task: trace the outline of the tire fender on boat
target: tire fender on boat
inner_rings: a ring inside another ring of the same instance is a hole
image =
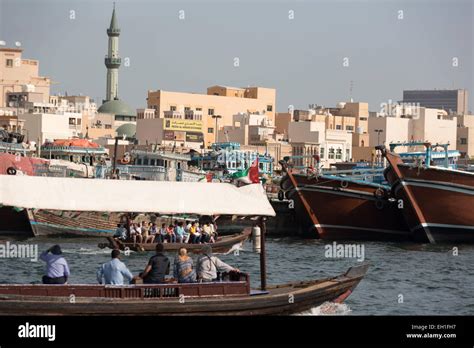
[[[385,191],[383,189],[379,187],[374,193],[375,198],[380,199],[384,198],[386,195]]]
[[[278,199],[281,201],[283,201],[285,197],[285,194],[283,190],[279,190],[278,193]]]
[[[17,170],[13,167],[8,167],[6,171],[8,175],[15,175],[17,174]]]
[[[385,204],[383,200],[381,199],[376,199],[375,201],[375,205],[378,210],[380,210],[384,209]]]
[[[348,181],[344,180],[342,182],[341,180],[340,186],[343,188],[347,188],[349,184]]]

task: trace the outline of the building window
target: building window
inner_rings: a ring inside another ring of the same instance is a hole
[[[75,119],[73,118],[69,118],[69,125],[75,125],[76,123],[75,124]]]
[[[336,125],[336,130],[342,130],[342,125]]]
[[[81,125],[81,119],[77,119],[77,125]]]
[[[9,68],[13,67],[13,59],[6,59],[6,67],[10,67]]]
[[[342,159],[342,148],[341,150],[340,148],[336,150],[336,159]]]
[[[362,121],[367,121],[367,117],[360,117],[359,120]]]
[[[460,142],[462,145],[466,145],[467,143],[467,138],[460,138]]]
[[[191,107],[186,107],[185,106],[184,111],[190,111],[191,109]]]
[[[273,106],[271,105],[267,105],[267,112],[272,112],[273,108]]]
[[[330,148],[328,154],[328,159],[334,159],[335,157],[335,152],[334,148]]]
[[[112,125],[108,124],[106,124],[105,127],[105,129],[112,129]]]
[[[354,127],[349,125],[347,127],[346,125],[346,130],[351,131],[355,130],[354,129]]]
[[[177,107],[175,106],[170,106],[170,111],[176,111],[177,109]]]
[[[210,108],[209,110],[208,108],[208,115],[210,116],[214,115],[214,109]]]
[[[320,149],[320,158],[323,159],[324,159],[325,153],[325,149],[326,148],[322,147]]]
[[[196,110],[197,111],[202,111],[202,108],[201,107],[197,107]]]
[[[213,128],[208,128],[208,133],[213,133]]]
[[[350,150],[348,149],[346,149],[346,161],[350,161]]]

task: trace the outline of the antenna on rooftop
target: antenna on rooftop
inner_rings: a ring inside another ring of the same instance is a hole
[[[352,80],[350,80],[349,95],[351,103],[353,100],[353,91],[354,81]]]

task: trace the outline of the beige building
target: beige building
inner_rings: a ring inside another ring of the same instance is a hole
[[[39,63],[37,60],[25,59],[22,58],[22,49],[16,48],[10,48],[0,47],[0,107],[16,106],[16,99],[13,97],[9,98],[8,94],[14,92],[29,92],[39,94],[39,100],[35,101],[48,102],[49,98],[51,81],[49,78],[39,76]]]
[[[438,109],[430,109],[422,107],[410,107],[396,110],[390,115],[370,117],[369,122],[369,127],[370,143],[374,146],[383,144],[387,145],[393,142],[426,141],[433,143],[450,143],[449,149],[456,149],[457,129],[457,121],[455,116],[450,116],[446,111]],[[423,151],[422,146],[418,149],[412,148],[409,149],[401,147],[396,149],[399,152],[412,151]]]
[[[274,139],[275,129],[272,122],[265,114],[259,113],[239,113],[234,115],[232,125],[228,126],[223,126],[221,130],[219,130],[218,137],[218,141],[237,142],[243,145],[254,145],[263,144]]]
[[[369,110],[368,103],[364,102],[349,102],[339,102],[336,107],[330,108],[314,105],[308,110],[295,110],[293,113],[293,119],[296,121],[308,121],[323,122],[326,129],[344,131],[348,132],[352,134],[352,146],[351,153],[357,156],[351,160],[359,160],[369,156],[371,151],[369,141],[368,126]]]
[[[346,130],[332,129],[326,129],[326,122],[320,121],[298,121],[289,123],[289,141],[292,146],[293,156],[319,154],[322,166],[327,168],[336,163],[346,161],[350,161],[352,157],[352,134]],[[314,150],[317,145],[319,151],[314,154]],[[303,165],[304,161],[299,162]]]
[[[30,141],[34,141],[43,144],[46,140],[65,139],[83,136],[82,129],[82,113],[65,112],[63,113],[26,113],[20,116],[25,120],[25,128],[27,131],[27,136]]]
[[[294,120],[293,119],[292,113],[288,112],[284,112],[286,113],[276,113],[275,118],[275,132],[279,134],[282,134],[284,139],[288,139],[288,131],[289,123]]]
[[[457,125],[457,150],[459,150],[461,154],[461,157],[465,158],[470,159],[474,157],[474,115],[459,115],[457,118],[458,127]]]
[[[231,126],[233,122],[233,115],[240,113],[264,113],[273,123],[275,114],[276,93],[275,89],[256,87],[241,88],[222,86],[212,86],[207,89],[207,94],[172,92],[160,90],[148,92],[147,108],[155,110],[155,119],[164,119],[166,111],[191,112],[202,113],[202,120],[193,119],[187,121],[200,121],[202,137],[206,147],[216,141],[216,120],[218,130],[225,126]],[[144,119],[139,119],[137,123],[137,136],[140,143],[152,142],[159,138],[156,134],[163,121],[151,121]],[[184,121],[177,131],[188,133],[196,140],[196,123]],[[182,137],[178,132],[177,138]]]

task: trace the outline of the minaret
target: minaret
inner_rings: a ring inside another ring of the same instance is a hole
[[[109,28],[107,30],[107,34],[109,38],[108,43],[108,54],[105,58],[105,64],[107,68],[107,79],[106,94],[106,98],[104,102],[116,99],[118,99],[118,69],[121,64],[121,59],[118,54],[118,50],[120,30],[117,21],[115,11],[115,2],[114,6],[111,20]]]

